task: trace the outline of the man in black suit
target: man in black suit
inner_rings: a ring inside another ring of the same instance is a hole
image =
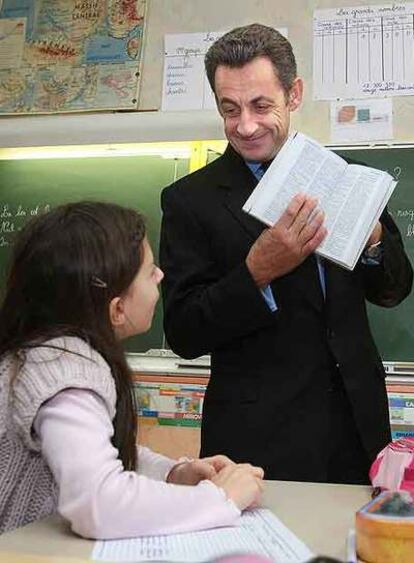
[[[173,351],[189,359],[211,352],[211,376],[204,402],[201,455],[223,453],[238,461],[248,461],[265,469],[265,478],[326,482],[367,483],[369,464],[390,439],[389,415],[382,362],[372,338],[366,312],[366,300],[384,307],[396,306],[411,292],[412,273],[398,229],[387,212],[382,214],[355,269],[351,272],[316,257],[314,252],[327,233],[316,200],[298,193],[274,228],[267,228],[241,210],[267,164],[274,158],[289,134],[290,113],[301,105],[303,88],[290,43],[273,28],[255,24],[228,32],[210,47],[205,60],[207,75],[214,92],[229,143],[224,155],[204,168],[184,178],[162,191],[163,216],[160,257],[165,276],[163,286],[165,332]]]

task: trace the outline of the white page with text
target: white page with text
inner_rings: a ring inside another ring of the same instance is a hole
[[[307,546],[268,509],[258,508],[243,512],[238,525],[201,531],[177,534],[152,536],[115,540],[97,541],[92,552],[92,559],[102,561],[120,561],[124,562],[153,561],[185,562],[198,563],[208,562],[220,557],[231,554],[250,554],[261,555],[269,558],[276,563],[306,563],[313,555]]]

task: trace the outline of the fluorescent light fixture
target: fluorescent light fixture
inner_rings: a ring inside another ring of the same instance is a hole
[[[0,160],[41,159],[108,157],[137,156],[159,156],[166,159],[190,159],[192,152],[192,144],[189,142],[160,142],[158,143],[130,143],[114,144],[82,145],[33,147],[6,148],[0,149]]]

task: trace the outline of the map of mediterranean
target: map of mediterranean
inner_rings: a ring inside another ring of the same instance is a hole
[[[55,113],[77,111],[119,109],[136,109],[138,97],[146,5],[146,0],[0,0],[0,113],[7,114],[32,113]]]

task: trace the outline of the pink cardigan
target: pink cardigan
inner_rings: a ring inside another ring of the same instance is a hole
[[[34,422],[34,429],[40,440],[42,455],[50,467],[59,489],[58,512],[70,522],[73,530],[84,537],[101,539],[130,537],[142,535],[176,533],[236,524],[241,512],[231,500],[226,499],[224,491],[209,481],[203,481],[194,487],[168,484],[164,481],[170,470],[177,462],[143,447],[137,447],[138,463],[138,473],[124,470],[111,441],[113,427],[104,401],[93,391],[71,388],[60,392],[41,406]]]

